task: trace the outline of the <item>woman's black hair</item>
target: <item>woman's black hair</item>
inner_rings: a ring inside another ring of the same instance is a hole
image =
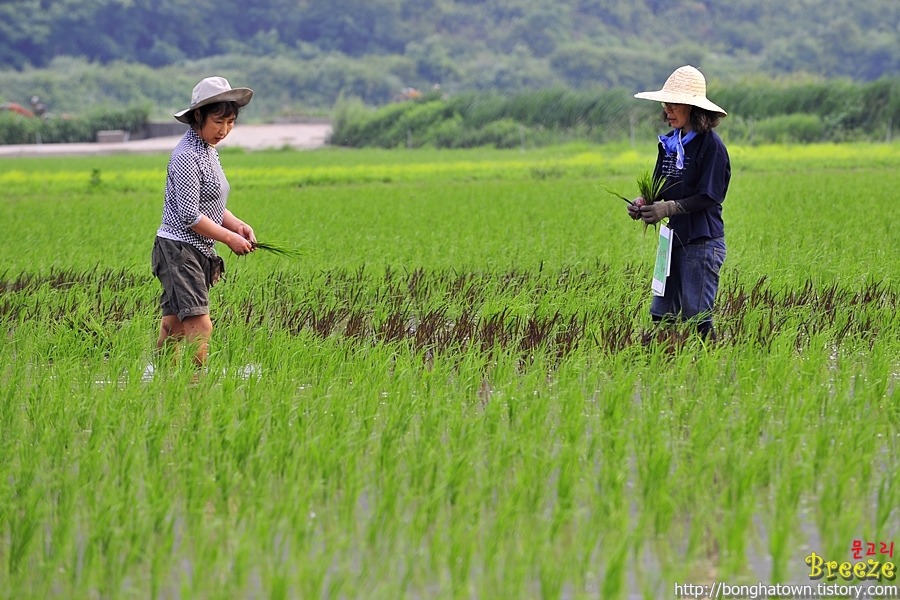
[[[704,133],[713,129],[718,126],[723,116],[719,113],[697,107],[692,107],[690,117],[692,129],[700,133]]]
[[[223,101],[202,106],[192,111],[188,114],[190,121],[189,125],[194,128],[198,129],[202,127],[208,117],[212,115],[228,118],[234,116],[236,119],[240,111],[240,107],[235,101]]]

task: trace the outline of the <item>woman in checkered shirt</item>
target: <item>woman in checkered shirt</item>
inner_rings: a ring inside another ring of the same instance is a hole
[[[209,290],[224,274],[224,263],[215,250],[215,241],[225,244],[237,255],[246,255],[254,250],[255,236],[252,228],[226,209],[229,187],[215,147],[231,132],[241,108],[248,104],[254,94],[249,88],[232,88],[225,78],[209,76],[194,86],[190,107],[176,114],[174,118],[191,126],[173,151],[168,164],[162,222],[158,230],[152,253],[153,272],[162,284],[161,306],[162,318],[157,347],[160,351],[181,340],[193,345],[195,365],[202,368],[207,358],[209,341],[213,328],[209,312]]]

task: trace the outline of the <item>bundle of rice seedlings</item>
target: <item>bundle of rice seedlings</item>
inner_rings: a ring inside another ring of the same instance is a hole
[[[637,179],[637,186],[639,191],[640,199],[636,202],[630,200],[626,197],[612,190],[605,185],[601,184],[605,191],[623,200],[633,206],[640,206],[652,204],[663,199],[662,194],[667,189],[665,177],[654,177],[653,172],[648,170],[641,173]],[[644,230],[649,226],[645,223]]]
[[[644,200],[645,205],[652,204],[657,201],[662,200],[662,193],[666,190],[665,177],[655,177],[651,171],[645,171],[637,177],[637,184],[640,195]]]
[[[637,177],[637,186],[640,194],[644,201],[638,205],[648,205],[660,200],[662,200],[662,195],[667,187],[665,184],[665,177],[654,177],[652,171],[645,171]],[[623,195],[610,189],[607,185],[601,184],[605,191],[621,199],[631,205],[635,205],[634,202]]]
[[[301,258],[305,253],[300,249],[284,245],[280,243],[262,242],[257,241],[252,243],[253,250],[261,250],[289,258]]]

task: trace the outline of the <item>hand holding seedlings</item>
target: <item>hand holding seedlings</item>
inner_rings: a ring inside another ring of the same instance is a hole
[[[654,224],[677,213],[677,205],[675,201],[659,200],[651,204],[643,205],[639,208],[640,218],[647,224]]]
[[[256,240],[255,234],[251,226],[241,221],[235,231],[247,240],[252,244],[255,244]]]
[[[646,225],[653,224],[675,213],[677,209],[673,202],[667,203],[662,200],[662,194],[667,189],[665,177],[655,177],[652,171],[645,171],[637,177],[637,186],[641,196],[631,200],[603,185],[604,190],[628,203],[627,209],[630,217],[634,220],[642,219]],[[656,204],[662,205],[653,209],[652,207]]]
[[[627,208],[629,215],[633,220],[637,220],[641,218],[641,207],[645,205],[643,197],[639,197],[634,200],[629,202],[629,204]]]
[[[254,251],[254,243],[242,235],[235,232],[227,238],[226,243],[235,255],[244,255]]]

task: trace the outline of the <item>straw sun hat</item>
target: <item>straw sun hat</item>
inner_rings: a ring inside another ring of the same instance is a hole
[[[644,99],[673,104],[687,104],[718,113],[723,116],[727,115],[726,111],[706,98],[706,80],[702,73],[693,66],[687,65],[675,70],[667,79],[662,89],[655,91],[641,92],[634,95],[635,98]]]
[[[174,115],[177,120],[184,123],[190,123],[190,114],[194,109],[217,102],[234,101],[240,107],[246,106],[252,98],[253,92],[250,88],[232,88],[227,80],[222,77],[209,77],[202,80],[193,88],[190,107],[179,112]]]

